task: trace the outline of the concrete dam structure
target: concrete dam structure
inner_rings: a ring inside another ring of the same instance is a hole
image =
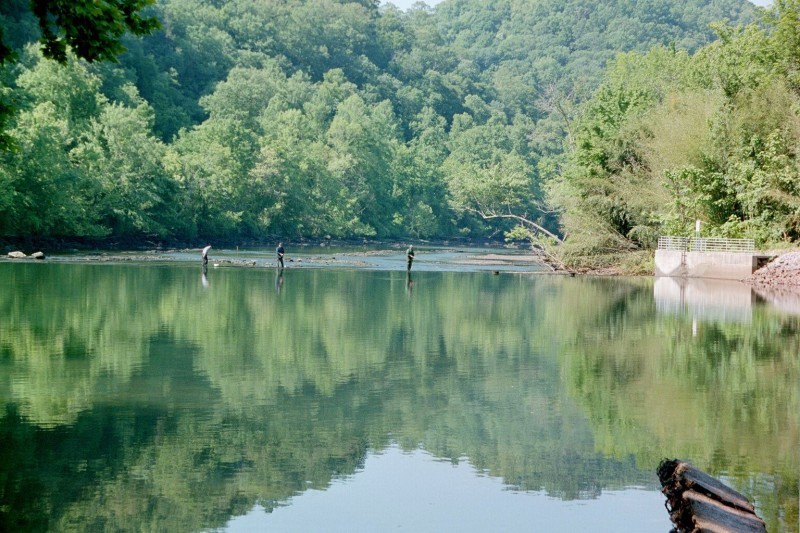
[[[750,276],[754,271],[769,262],[771,257],[755,251],[753,241],[745,239],[696,238],[676,237],[660,237],[655,256],[655,277],[674,277],[742,280]]]

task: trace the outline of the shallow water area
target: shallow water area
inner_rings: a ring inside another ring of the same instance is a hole
[[[412,271],[474,272],[478,271],[517,272],[548,272],[552,270],[542,263],[539,257],[528,249],[515,247],[455,247],[417,245]],[[286,246],[285,267],[290,268],[341,268],[375,270],[406,270],[405,247],[393,245],[333,246],[303,245],[294,247]],[[50,257],[50,261],[95,262],[163,262],[195,263],[201,260],[199,250],[171,250],[103,252],[86,253],[82,252],[60,253]],[[231,266],[278,267],[274,248],[211,249],[209,256],[209,267],[226,267]]]

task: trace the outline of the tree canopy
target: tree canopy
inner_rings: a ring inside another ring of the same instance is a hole
[[[603,68],[621,52],[645,58],[652,47],[721,62],[711,51],[724,46],[708,23],[723,19],[742,24],[755,22],[757,9],[745,0],[654,2],[568,0],[557,4],[535,0],[448,0],[431,9],[420,4],[407,11],[372,1],[184,0],[128,1],[83,4],[63,15],[67,2],[41,2],[39,11],[18,2],[4,3],[0,16],[4,42],[18,53],[18,62],[2,67],[2,99],[15,109],[1,129],[16,149],[0,152],[0,234],[9,237],[68,237],[105,236],[186,241],[213,238],[232,241],[270,237],[488,237],[502,235],[522,220],[532,234],[573,235],[568,205],[553,192],[553,184],[577,183],[566,178],[567,159],[586,142],[585,122],[599,93],[611,91]],[[103,22],[86,35],[66,30],[84,26],[81,17]],[[27,45],[41,39],[48,43],[42,49]],[[149,34],[156,19],[163,29]],[[57,27],[65,31],[53,42]],[[628,216],[611,204],[607,209]]]
[[[577,123],[576,148],[567,156],[563,172],[551,184],[551,201],[562,209],[564,230],[573,237],[565,252],[576,259],[632,249],[652,247],[657,235],[694,235],[696,220],[702,220],[703,235],[754,239],[761,247],[800,240],[800,172],[797,149],[800,138],[800,121],[797,114],[800,94],[796,73],[798,51],[797,0],[777,1],[762,25],[734,26],[715,24],[718,39],[692,54],[669,47],[657,47],[647,52],[623,54],[610,65],[598,90],[590,97]]]
[[[96,1],[52,0],[11,0],[0,7],[0,66],[16,59],[16,49],[35,36],[35,26],[30,19],[34,18],[38,24],[39,40],[44,57],[63,63],[67,62],[67,48],[78,57],[90,62],[97,61],[114,61],[125,49],[121,42],[122,36],[127,32],[137,35],[147,35],[159,27],[158,21],[154,17],[142,15],[142,11],[156,0],[110,0]],[[0,149],[7,147],[11,141],[5,131],[10,117],[15,111],[14,103],[7,99],[8,95],[5,90],[0,96]]]

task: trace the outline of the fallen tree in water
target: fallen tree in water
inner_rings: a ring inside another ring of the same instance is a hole
[[[662,492],[667,498],[666,506],[675,527],[673,531],[680,533],[698,533],[702,532],[717,533],[767,533],[764,521],[755,514],[754,506],[741,494],[709,475],[682,461],[664,459],[657,470],[662,487]]]

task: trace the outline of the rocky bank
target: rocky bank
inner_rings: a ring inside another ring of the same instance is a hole
[[[766,287],[800,287],[800,252],[789,252],[781,255],[776,259],[754,272],[752,276],[745,281],[755,286]]]

